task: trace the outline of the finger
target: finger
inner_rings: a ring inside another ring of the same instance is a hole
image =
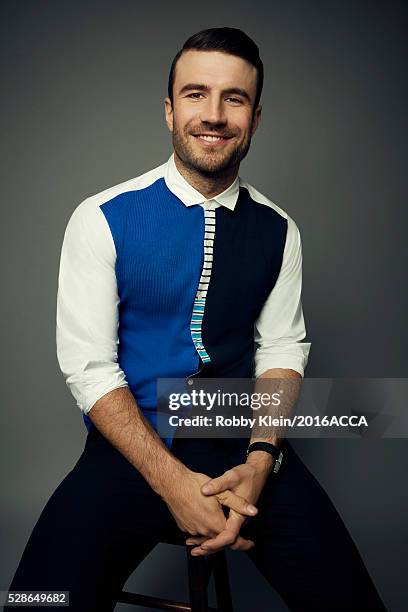
[[[199,546],[191,550],[191,554],[194,556],[204,556],[214,554],[220,550],[228,547],[235,551],[248,551],[256,545],[253,541],[244,539],[242,536],[238,536],[236,542],[230,545],[222,546],[216,549],[210,549],[206,547]]]
[[[207,536],[198,536],[196,537],[190,537],[186,540],[186,544],[190,546],[195,545],[199,545],[209,539]]]
[[[242,537],[243,536],[238,536],[238,537],[235,543],[229,547],[233,550],[245,551],[249,550],[255,546],[255,543],[251,540],[247,540]]]
[[[249,503],[246,499],[236,494],[229,490],[223,492],[216,495],[221,504],[228,507],[233,510],[243,515],[251,516],[255,516],[258,511],[254,505]]]
[[[253,541],[245,538],[240,535],[239,534],[235,541],[230,547],[233,550],[249,551],[255,544]],[[238,529],[241,529],[243,524],[247,522],[246,518],[236,514],[232,509],[230,512],[227,522],[237,526],[241,523]]]
[[[237,534],[229,531],[228,530],[224,530],[214,538],[208,539],[197,547],[192,550],[192,554],[210,554],[229,546],[236,540]]]
[[[239,481],[239,477],[237,473],[233,470],[229,470],[219,477],[210,480],[201,487],[201,492],[205,495],[213,495],[221,492],[231,488],[237,485]]]
[[[243,523],[244,517],[238,515],[230,514],[226,522],[225,528],[214,538],[206,539],[208,540],[200,545],[201,550],[208,552],[215,552],[215,551],[225,547],[230,546],[235,543],[239,535],[239,531]]]

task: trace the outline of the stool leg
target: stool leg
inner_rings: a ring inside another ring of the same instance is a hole
[[[213,572],[215,589],[217,601],[218,612],[233,612],[232,600],[229,581],[228,570],[225,552],[221,551],[214,554],[213,565]]]
[[[206,558],[202,557],[192,557],[190,552],[193,547],[186,547],[188,564],[189,589],[191,608],[191,612],[208,612],[207,583]]]

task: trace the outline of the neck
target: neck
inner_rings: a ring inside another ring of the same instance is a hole
[[[174,158],[176,167],[185,180],[207,199],[213,198],[227,189],[234,181],[238,173],[239,166],[235,166],[221,171],[218,173],[212,173],[204,174],[195,169],[188,166],[179,158],[176,152],[174,152]]]

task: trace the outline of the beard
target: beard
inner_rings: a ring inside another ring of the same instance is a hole
[[[174,121],[172,137],[174,150],[186,167],[205,176],[215,177],[238,166],[248,153],[251,142],[251,136],[247,136],[243,141],[233,148],[228,151],[216,150],[203,150],[200,152],[196,151],[191,140],[191,132],[197,134],[200,132],[199,128],[195,129],[188,125],[183,129],[179,128],[176,121]],[[235,134],[222,130],[218,130],[229,137]],[[211,128],[202,127],[201,132],[212,132]]]

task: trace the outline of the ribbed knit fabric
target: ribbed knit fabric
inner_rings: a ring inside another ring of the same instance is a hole
[[[110,227],[116,248],[116,274],[120,304],[120,315],[118,360],[137,403],[152,423],[156,424],[157,378],[183,378],[200,370],[200,355],[204,368],[201,375],[216,377],[251,377],[253,373],[254,342],[253,337],[254,321],[279,273],[286,237],[286,221],[271,209],[253,203],[245,189],[241,189],[235,212],[221,207],[216,210],[205,210],[202,206],[186,207],[167,187],[162,178],[146,188],[123,193],[100,206]],[[253,262],[247,260],[247,252],[253,252]],[[205,256],[212,268],[203,268]],[[218,266],[212,265],[215,255]],[[208,281],[209,271],[211,275],[211,285]],[[274,245],[269,243],[274,235]]]
[[[57,311],[57,350],[60,366],[84,416],[86,427],[92,426],[87,413],[98,399],[113,389],[128,385],[143,413],[155,425],[157,400],[157,378],[185,379],[190,376],[249,378],[273,367],[292,368],[303,374],[310,344],[301,342],[305,331],[300,299],[301,281],[301,247],[298,229],[286,213],[240,179],[211,200],[207,200],[183,178],[171,158],[167,163],[139,177],[108,189],[86,200],[74,211],[66,230],[61,257]]]
[[[117,252],[116,273],[120,303],[119,347],[118,360],[126,373],[127,380],[141,408],[156,408],[156,379],[162,377],[183,377],[198,370],[199,358],[191,336],[190,327],[192,308],[203,265],[204,213],[200,206],[188,209],[168,190],[162,179],[145,189],[124,194],[100,206],[111,228]]]

